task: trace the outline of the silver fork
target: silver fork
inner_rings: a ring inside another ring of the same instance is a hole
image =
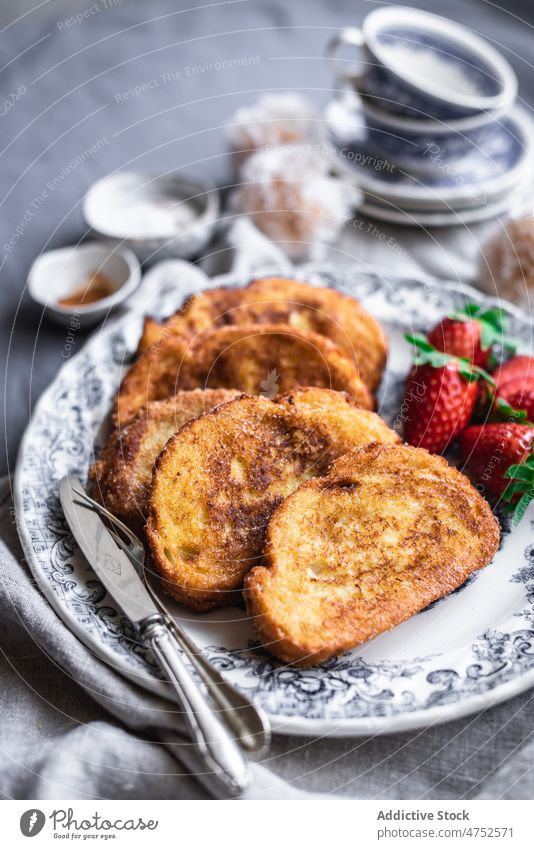
[[[73,494],[82,500],[83,506],[90,507],[103,519],[107,520],[108,530],[118,546],[129,558],[156,604],[165,616],[179,646],[205,686],[209,697],[219,710],[224,712],[225,721],[232,730],[244,751],[251,757],[259,758],[269,750],[271,736],[269,720],[261,709],[223,678],[219,671],[205,659],[196,645],[182,628],[178,625],[160,597],[155,584],[155,578],[146,566],[146,556],[144,546],[138,537],[119,519],[102,505],[93,499],[83,490],[74,489]]]

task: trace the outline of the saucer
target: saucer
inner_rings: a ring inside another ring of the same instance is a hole
[[[383,202],[366,197],[358,212],[366,216],[389,223],[415,227],[448,227],[469,225],[491,219],[509,211],[513,207],[522,203],[532,191],[532,185],[530,180],[527,184],[521,182],[521,187],[515,185],[500,198],[492,202],[466,208],[432,209],[412,209],[400,206],[396,203]]]
[[[471,209],[483,207],[486,213],[493,204],[498,205],[510,198],[512,190],[529,179],[532,168],[534,141],[534,127],[528,114],[518,106],[501,119],[502,134],[493,135],[490,147],[484,151],[473,149],[470,154],[459,159],[448,159],[443,151],[437,150],[431,167],[422,171],[409,170],[396,161],[388,158],[378,150],[366,148],[367,131],[362,111],[356,110],[340,100],[334,100],[327,105],[324,116],[329,136],[337,151],[338,164],[345,172],[357,177],[358,184],[371,204],[386,203],[396,207],[447,214],[454,209]]]

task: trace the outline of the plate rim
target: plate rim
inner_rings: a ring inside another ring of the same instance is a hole
[[[379,206],[366,199],[360,207],[359,212],[371,218],[388,223],[408,227],[433,228],[460,227],[485,221],[490,220],[506,213],[518,202],[514,190],[508,192],[497,201],[469,208],[438,211],[398,207],[398,210],[390,209],[386,206]],[[519,202],[523,201],[526,196],[526,192],[519,194]]]
[[[378,736],[417,730],[457,720],[495,706],[534,687],[534,667],[493,688],[458,701],[394,715],[335,719],[329,718],[310,718],[269,713],[273,732],[283,735],[349,737]],[[117,673],[138,686],[168,700],[174,698],[167,684],[128,664],[103,642],[81,626],[53,589],[45,574],[38,566],[27,526],[24,520],[21,459],[32,436],[33,422],[48,399],[63,371],[75,358],[83,355],[91,341],[102,331],[98,327],[86,340],[80,351],[62,365],[33,407],[18,450],[12,491],[17,531],[28,567],[40,590],[63,624],[90,650]],[[534,324],[525,311],[505,299],[491,296],[469,285],[452,280],[441,280],[425,273],[415,274],[397,274],[389,268],[378,265],[369,266],[356,262],[342,267],[345,271],[352,269],[355,274],[375,272],[378,276],[389,274],[402,281],[422,283],[499,306],[504,306],[517,319],[534,330]],[[328,275],[336,265],[329,263],[309,263],[294,270],[315,276]],[[210,286],[226,285],[237,276],[230,272],[210,279]],[[123,314],[122,319],[140,317],[143,310],[141,305]],[[149,273],[155,272],[160,263],[150,267]]]

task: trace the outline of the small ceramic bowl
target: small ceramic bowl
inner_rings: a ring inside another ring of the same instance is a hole
[[[415,118],[447,120],[464,118],[487,110],[506,109],[514,102],[517,92],[517,81],[514,71],[504,57],[487,42],[466,28],[438,15],[401,6],[389,6],[374,10],[365,17],[361,30],[350,27],[332,39],[328,51],[330,58],[336,58],[341,49],[356,49],[359,60],[356,67],[339,73],[339,79],[367,95],[379,99],[383,109]],[[350,66],[345,61],[340,68]]]
[[[492,151],[505,130],[502,125],[503,110],[495,110],[467,118],[444,121],[431,120],[423,121],[407,118],[378,109],[367,99],[363,97],[362,110],[367,128],[369,147],[379,152],[381,157],[415,170],[431,170],[444,161],[451,163],[480,151]]]
[[[91,242],[86,244],[47,251],[40,255],[34,262],[30,270],[28,280],[28,289],[32,299],[42,306],[49,317],[62,325],[75,318],[78,327],[90,327],[102,320],[110,311],[126,301],[139,285],[141,277],[139,262],[133,252],[123,247],[113,247],[107,242]],[[111,294],[97,301],[78,306],[58,304],[59,299],[69,295],[84,285],[89,277],[96,272],[100,273],[108,281],[112,290]]]
[[[218,192],[211,184],[174,175],[157,175],[140,172],[121,172],[101,179],[90,188],[83,205],[84,216],[89,226],[100,236],[117,240],[130,247],[142,262],[148,263],[174,257],[187,259],[200,253],[212,237],[216,227],[219,210]]]

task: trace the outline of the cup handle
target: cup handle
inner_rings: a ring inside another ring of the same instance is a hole
[[[328,62],[339,65],[341,60],[337,57],[341,48],[346,47],[351,47],[356,48],[359,52],[359,60],[362,65],[362,69],[361,74],[337,72],[336,76],[339,82],[346,84],[349,82],[359,88],[363,77],[364,54],[363,50],[365,43],[364,37],[362,31],[357,28],[350,27],[345,29],[340,33],[333,36],[327,45],[325,55]]]

